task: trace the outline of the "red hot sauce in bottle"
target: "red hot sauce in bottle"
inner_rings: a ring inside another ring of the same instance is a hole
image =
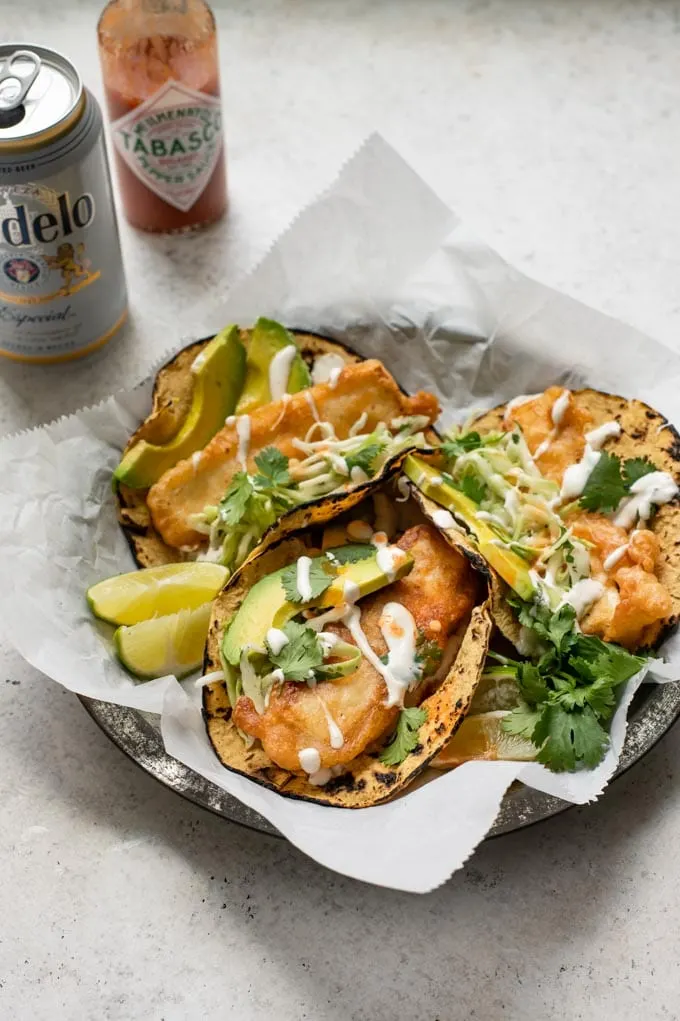
[[[120,190],[126,217],[134,227],[153,232],[186,232],[220,220],[227,208],[225,153],[222,128],[216,24],[211,10],[203,0],[110,0],[101,16],[98,28],[98,43]]]

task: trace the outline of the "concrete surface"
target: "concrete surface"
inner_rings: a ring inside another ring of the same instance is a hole
[[[676,865],[680,804],[677,730],[594,805],[486,845],[446,887],[422,899],[366,887],[326,872],[280,841],[241,830],[190,806],[143,774],[105,739],[72,696],[40,678],[4,645],[0,649],[0,1017],[9,1021],[169,1021],[224,1017],[247,1021],[426,1021],[677,1018],[680,887]],[[150,361],[181,335],[199,332],[206,291],[227,286],[252,264],[300,206],[324,185],[365,134],[377,127],[486,240],[526,271],[677,346],[679,325],[680,2],[597,0],[397,0],[367,3],[363,0],[218,0],[233,212],[224,225],[188,240],[154,239],[123,230],[133,323],[119,341],[91,361],[51,370],[0,366],[0,432],[37,425],[136,380]],[[94,30],[99,4],[88,0],[0,0],[0,38],[43,42],[72,53],[91,89],[100,92]]]

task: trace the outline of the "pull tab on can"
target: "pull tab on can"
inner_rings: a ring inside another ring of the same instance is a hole
[[[0,60],[0,127],[9,127],[19,122],[24,116],[24,100],[39,74],[42,63],[38,55],[28,50],[20,49]]]

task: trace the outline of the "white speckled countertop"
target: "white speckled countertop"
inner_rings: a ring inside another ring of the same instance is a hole
[[[594,805],[483,846],[465,870],[435,893],[421,898],[363,886],[326,872],[281,841],[240,829],[186,803],[138,770],[98,730],[75,697],[44,681],[5,646],[0,646],[0,906],[0,1017],[13,1021],[159,1021],[229,1017],[244,1021],[426,1021],[678,1018],[680,881],[675,865],[680,820],[679,729],[672,733]],[[137,380],[152,359],[184,334],[200,333],[203,297],[241,275],[370,130],[378,128],[477,232],[522,269],[677,346],[680,200],[680,0],[486,0],[390,0],[215,0],[220,25],[232,202],[229,221],[186,241],[150,238],[122,229],[133,316],[126,334],[92,360],[51,370],[0,365],[0,433],[41,423]],[[91,89],[101,92],[95,49],[96,0],[0,0],[0,38],[47,43],[72,54]]]

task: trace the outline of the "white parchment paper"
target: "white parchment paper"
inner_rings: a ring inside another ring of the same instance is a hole
[[[381,357],[407,389],[428,388],[441,397],[444,423],[521,393],[537,391],[553,383],[589,385],[644,399],[680,423],[680,356],[642,334],[521,275],[487,247],[468,237],[460,222],[381,138],[374,135],[346,165],[328,191],[301,213],[260,264],[225,300],[216,301],[201,335],[232,321],[250,323],[260,314],[341,339],[365,355]],[[466,860],[493,823],[506,788],[517,778],[540,790],[580,804],[597,798],[613,774],[625,736],[627,707],[645,672],[629,681],[612,725],[612,746],[602,764],[594,771],[558,776],[536,764],[471,762],[387,805],[353,812],[290,801],[226,770],[217,761],[207,741],[196,692],[170,678],[136,685],[112,656],[109,629],[93,626],[83,595],[92,582],[134,566],[115,518],[109,479],[128,435],[149,409],[150,383],[47,427],[0,442],[0,563],[6,583],[0,591],[0,610],[9,638],[31,664],[75,692],[162,714],[162,731],[168,752],[266,817],[299,848],[330,868],[365,881],[419,893],[436,887]],[[662,680],[680,677],[680,638],[667,643]]]

